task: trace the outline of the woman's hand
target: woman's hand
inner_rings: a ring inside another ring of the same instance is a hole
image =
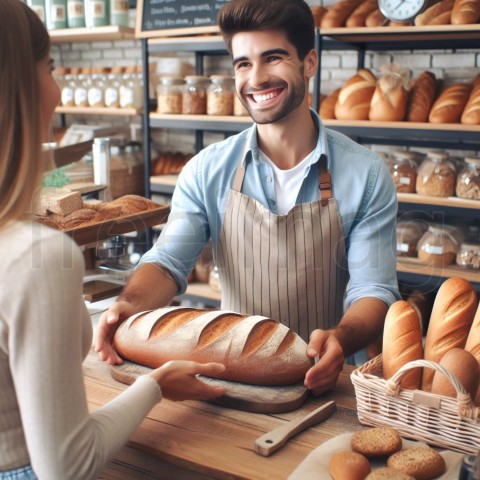
[[[209,400],[220,396],[224,394],[224,389],[220,387],[213,387],[203,382],[197,378],[197,374],[215,378],[225,370],[225,366],[218,363],[211,363],[203,364],[190,361],[183,361],[178,360],[168,362],[148,374],[156,380],[162,390],[163,397],[173,401],[192,400]]]

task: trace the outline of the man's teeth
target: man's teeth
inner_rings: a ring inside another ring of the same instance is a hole
[[[276,96],[274,93],[267,93],[269,94],[257,95],[253,95],[253,99],[258,103],[264,102]]]

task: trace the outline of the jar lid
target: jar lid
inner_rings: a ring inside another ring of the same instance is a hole
[[[234,82],[234,78],[230,76],[226,75],[212,75],[210,78],[213,83],[217,83],[226,82],[232,83]]]
[[[439,160],[439,161],[448,159],[449,158],[449,154],[446,152],[442,150],[433,150],[428,152],[427,157],[434,160]]]
[[[192,84],[193,83],[204,83],[209,82],[209,78],[205,76],[199,75],[188,75],[186,76],[185,77],[185,82],[188,83]]]
[[[184,83],[184,79],[182,77],[174,76],[164,76],[160,77],[160,82],[165,85],[177,85],[182,84]]]
[[[405,159],[414,161],[418,158],[418,154],[414,152],[399,150],[394,150],[396,151],[392,151],[392,154],[395,158],[400,159]]]
[[[475,158],[467,157],[466,159],[465,157],[465,162],[471,165],[478,166],[480,166],[480,158]]]
[[[476,243],[471,243],[463,242],[461,245],[461,249],[466,250],[476,251],[480,252],[480,244]]]

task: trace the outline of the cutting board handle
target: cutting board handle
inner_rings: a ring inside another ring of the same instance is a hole
[[[280,448],[291,438],[307,428],[323,421],[330,417],[336,409],[335,401],[330,401],[320,407],[304,417],[287,423],[259,437],[255,442],[254,448],[255,452],[263,456],[268,456]]]

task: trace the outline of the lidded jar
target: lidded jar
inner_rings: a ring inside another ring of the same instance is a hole
[[[427,229],[428,227],[425,222],[418,220],[403,220],[397,222],[396,229],[396,250],[397,256],[404,257],[415,257],[417,252],[417,246],[420,239]]]
[[[185,77],[185,86],[182,97],[182,114],[195,114],[204,115],[207,111],[207,91],[209,80],[207,77],[199,75],[190,75]]]
[[[471,269],[480,270],[480,244],[472,242],[462,242],[456,257],[456,263],[461,266]]]
[[[158,113],[175,114],[181,114],[182,112],[183,92],[185,83],[183,77],[171,76],[164,76],[160,78],[157,95],[157,109]]]
[[[453,196],[455,192],[456,172],[455,165],[450,161],[448,153],[443,151],[430,151],[417,170],[416,189],[417,194],[440,197],[446,197]]]
[[[207,98],[207,115],[233,115],[234,94],[234,81],[232,77],[225,75],[213,75],[210,77],[211,83],[208,89]]]
[[[455,229],[448,226],[434,225],[430,225],[428,229],[417,244],[418,257],[424,262],[430,265],[437,266],[445,266],[454,263],[459,246],[458,236],[455,233]]]
[[[397,192],[406,193],[415,193],[417,173],[417,163],[415,162],[416,154],[406,151],[392,151],[392,162],[390,166],[390,172]]]
[[[456,195],[462,198],[469,199],[480,200],[480,158],[465,158],[465,164],[457,177],[456,190]]]

